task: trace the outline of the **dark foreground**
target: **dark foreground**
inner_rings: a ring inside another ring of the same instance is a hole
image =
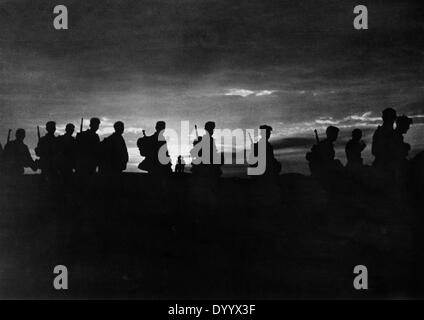
[[[126,174],[120,177],[99,176],[82,188],[76,181],[66,188],[59,185],[43,185],[39,175],[25,176],[20,180],[6,181],[0,192],[0,298],[131,298],[154,299],[197,298],[201,299],[220,298],[407,298],[424,296],[422,269],[423,229],[418,207],[404,191],[359,186],[347,180],[329,192],[311,178],[295,174],[284,175],[273,181],[226,179],[211,183],[194,180],[191,176],[173,177],[168,182],[154,182],[148,175]],[[69,273],[69,290],[57,292],[53,287],[53,267],[60,264],[67,266]],[[369,273],[369,291],[356,291],[353,287],[355,265],[366,265]]]

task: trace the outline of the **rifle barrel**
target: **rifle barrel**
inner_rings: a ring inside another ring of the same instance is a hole
[[[10,128],[8,131],[7,139],[7,143],[11,142],[10,141],[10,138],[12,130]]]
[[[195,127],[195,131],[197,140],[199,139],[198,131],[197,126],[198,125],[193,126]]]
[[[316,129],[314,130],[316,141],[318,144],[319,142],[319,138],[317,130]]]
[[[249,131],[248,134],[251,144],[254,144],[253,138],[252,137]]]

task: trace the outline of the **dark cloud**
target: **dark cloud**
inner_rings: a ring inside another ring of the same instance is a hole
[[[272,140],[272,145],[273,145],[275,149],[280,149],[293,148],[306,147],[311,146],[316,142],[314,138],[298,137],[292,137],[290,138],[283,138],[276,140],[277,139]]]

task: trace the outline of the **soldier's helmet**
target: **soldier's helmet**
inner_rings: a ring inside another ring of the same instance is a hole
[[[117,121],[116,123],[115,121],[114,128],[115,132],[119,134],[123,134],[124,130],[124,123],[121,121]]]
[[[409,116],[403,115],[401,116],[399,116],[396,120],[396,128],[403,134],[404,134],[409,130],[410,126],[413,122],[412,118],[407,117]]]
[[[47,132],[52,134],[53,133],[56,131],[56,123],[53,121],[48,121],[46,124],[46,130]]]
[[[328,126],[326,130],[326,134],[327,138],[331,141],[333,141],[337,140],[338,134],[340,129],[334,126]]]
[[[163,121],[158,121],[156,124],[155,129],[158,133],[159,132],[165,129],[166,127],[166,123]]]
[[[258,128],[262,130],[265,130],[266,134],[266,138],[269,139],[270,136],[273,129],[271,126],[267,125],[262,125]]]
[[[69,123],[70,124],[67,124],[65,128],[65,132],[72,135],[75,129],[75,126],[73,124]]]
[[[15,135],[16,139],[19,141],[23,141],[25,139],[26,133],[24,129],[20,128],[16,130]]]
[[[210,134],[208,135],[212,135],[214,131],[215,127],[215,122],[211,121],[209,121],[205,123],[205,130]]]
[[[392,108],[387,108],[383,110],[382,115],[383,122],[392,123],[394,123],[397,117],[397,115],[396,111]]]
[[[100,125],[100,119],[96,117],[94,117],[90,119],[90,128],[95,131],[97,131]]]
[[[352,139],[355,140],[360,140],[362,137],[362,130],[357,128],[353,130],[352,133]]]

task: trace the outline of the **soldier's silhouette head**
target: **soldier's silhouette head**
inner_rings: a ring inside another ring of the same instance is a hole
[[[406,115],[401,115],[403,116],[399,116],[396,120],[396,130],[402,134],[406,134],[410,127],[413,122],[412,118],[407,117]]]
[[[56,129],[56,123],[53,121],[48,121],[46,124],[46,130],[48,134],[53,135],[55,133]]]
[[[115,133],[120,134],[118,135],[122,135],[124,132],[124,123],[121,121],[117,121],[116,123],[115,121],[114,127]]]
[[[66,125],[65,130],[66,134],[72,136],[73,132],[74,134],[75,126],[72,124],[70,123]]]
[[[328,128],[327,126],[326,133],[327,139],[332,142],[336,141],[338,136],[339,130],[337,127],[333,126],[329,126]]]
[[[393,125],[396,120],[397,116],[396,111],[392,108],[385,108],[382,113],[382,117],[384,124],[389,125]]]
[[[17,141],[21,141],[21,142],[25,139],[26,133],[24,129],[20,128],[16,130],[15,135]]]
[[[157,133],[160,133],[161,131],[165,130],[166,126],[166,123],[163,121],[158,121],[156,124],[155,129]]]
[[[215,122],[211,121],[207,121],[209,122],[206,122],[205,127],[205,131],[211,136],[213,135],[215,127]]]
[[[272,130],[273,130],[271,126],[267,125],[262,125],[259,127],[261,130],[265,130],[266,134],[266,140],[270,140],[269,139],[271,135]]]
[[[360,141],[362,137],[362,130],[358,129],[354,129],[352,132],[352,140],[356,141]]]
[[[90,119],[90,129],[95,132],[99,129],[100,123],[100,119],[95,117]]]

